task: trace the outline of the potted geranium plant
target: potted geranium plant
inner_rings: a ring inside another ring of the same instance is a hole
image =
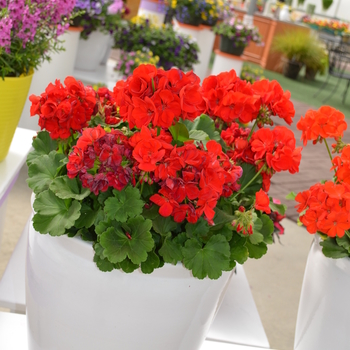
[[[80,11],[80,15],[74,18],[74,25],[83,27],[82,33],[81,31],[77,57],[76,56],[75,68],[83,70],[96,70],[101,61],[103,60],[107,50],[111,47],[113,42],[112,37],[121,19],[123,14],[126,10],[123,0],[77,0],[75,6],[75,10]]]
[[[176,32],[171,24],[167,24],[160,28],[152,23],[150,20],[142,16],[133,17],[130,21],[125,21],[118,27],[114,36],[115,42],[115,48],[119,48],[125,52],[131,52],[141,50],[145,48],[149,49],[154,55],[159,57],[159,60],[156,65],[167,70],[173,67],[186,71],[193,69],[193,65],[198,62],[198,56],[199,48],[197,43],[187,35]]]
[[[308,110],[298,123],[297,127],[302,133],[301,138],[305,146],[311,141],[314,145],[323,143],[330,160],[330,170],[328,174],[324,173],[318,182],[298,194],[292,193],[288,196],[297,202],[296,208],[299,215],[299,223],[304,226],[309,234],[316,235],[309,253],[305,271],[300,300],[297,320],[295,340],[295,350],[317,349],[344,348],[349,336],[340,332],[338,336],[329,338],[329,333],[334,334],[344,322],[349,310],[348,306],[338,302],[349,287],[350,261],[350,231],[349,209],[350,187],[349,177],[350,171],[349,153],[350,145],[343,142],[342,138],[347,127],[344,114],[330,106],[323,106],[317,110]],[[321,307],[323,319],[332,319],[331,325],[320,321],[317,310]],[[332,146],[328,143],[332,141]]]
[[[2,108],[0,119],[0,161],[6,157],[28,93],[34,71],[46,60],[50,60],[50,55],[62,48],[59,37],[69,26],[68,21],[74,6],[74,0],[52,2],[47,0],[39,1],[2,1],[0,11],[0,72],[1,76],[0,83],[0,104]]]
[[[276,115],[290,124],[295,112],[288,92],[284,92],[277,82],[262,81],[251,84],[243,81],[232,71],[209,77],[200,86],[198,77],[192,72],[185,73],[177,69],[165,71],[152,65],[141,65],[124,81],[118,81],[112,92],[103,87],[96,92],[69,76],[63,86],[58,80],[39,96],[31,96],[32,106],[31,115],[38,114],[42,130],[33,142],[34,151],[28,156],[29,184],[35,193],[33,227],[29,234],[27,274],[27,313],[29,328],[30,349],[51,344],[61,348],[70,348],[74,343],[87,350],[96,348],[113,349],[116,343],[123,349],[153,348],[162,349],[198,349],[215,314],[220,296],[231,275],[236,263],[244,263],[248,257],[258,259],[267,252],[267,245],[273,242],[274,225],[268,214],[277,210],[283,215],[284,206],[271,202],[267,194],[272,174],[281,171],[298,172],[301,148],[295,148],[294,133],[284,126],[270,128]],[[107,326],[98,326],[87,317],[82,317],[85,308],[93,308],[93,318]],[[240,126],[250,122],[255,123],[251,129]]]
[[[213,27],[214,34],[220,35],[220,51],[234,55],[239,56],[243,54],[244,49],[248,46],[251,41],[257,44],[261,44],[261,37],[257,27],[244,24],[242,21],[235,17],[232,17],[227,19]]]

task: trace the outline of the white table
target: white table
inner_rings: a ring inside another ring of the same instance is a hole
[[[25,162],[27,156],[31,148],[33,136],[35,136],[37,132],[30,130],[21,128],[17,128],[7,156],[0,164],[0,243],[1,245],[2,233],[2,227],[5,220],[7,197],[16,181],[20,170]],[[0,306],[21,312],[25,312],[25,307],[22,305],[16,305],[17,303],[22,304],[21,293],[17,287],[24,279],[24,260],[20,260],[20,256],[22,257],[26,244],[25,237],[20,239],[17,245],[22,247],[11,257],[13,263],[9,265],[0,281]],[[24,231],[29,230],[26,227]]]

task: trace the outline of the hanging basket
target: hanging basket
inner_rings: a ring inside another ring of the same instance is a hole
[[[20,119],[25,102],[27,98],[33,75],[33,73],[26,76],[14,77],[7,77],[3,80],[0,76],[0,104],[1,108],[0,119],[0,161],[4,160],[8,153],[16,128]]]
[[[193,277],[190,272],[180,264],[175,265],[167,264],[150,274],[144,274],[137,270],[128,274],[118,270],[103,272],[98,269],[93,261],[94,252],[91,243],[76,237],[70,238],[66,236],[54,237],[38,233],[31,227],[29,231],[26,272],[26,296],[29,350],[74,350],[78,349],[91,350],[113,350],[117,349],[126,350],[151,349],[158,350],[196,350],[200,348],[220,305],[229,282],[233,275],[232,271],[226,272],[217,280],[204,279],[200,280]]]
[[[246,46],[241,46],[237,47],[233,45],[233,40],[228,37],[224,36],[221,36],[220,39],[220,51],[226,53],[237,56],[241,56],[243,54],[245,47]]]

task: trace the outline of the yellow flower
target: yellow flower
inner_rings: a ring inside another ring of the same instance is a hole
[[[172,0],[171,2],[171,6],[172,8],[176,8],[177,2],[177,0]]]
[[[152,57],[153,56],[153,52],[151,50],[150,52],[149,50],[148,55]]]

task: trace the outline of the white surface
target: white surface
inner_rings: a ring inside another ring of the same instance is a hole
[[[212,52],[215,39],[215,35],[212,30],[208,28],[203,26],[195,27],[197,29],[191,29],[191,26],[187,25],[181,25],[174,19],[174,27],[176,31],[182,34],[187,35],[197,42],[200,50],[198,57],[199,63],[193,66],[193,70],[199,77],[203,81],[207,76],[210,58]]]
[[[80,32],[76,31],[68,31],[58,38],[61,40],[65,40],[63,46],[66,50],[51,54],[51,62],[45,61],[34,74],[28,95],[28,97],[33,94],[35,95],[39,95],[44,92],[49,83],[54,83],[56,79],[59,79],[62,83],[67,76],[71,76],[73,73],[74,64],[79,40]],[[40,131],[38,124],[38,116],[30,117],[30,109],[31,103],[27,97],[27,99],[18,126],[24,128]]]
[[[233,69],[235,70],[238,77],[240,76],[243,64],[243,60],[239,58],[238,59],[234,58],[237,56],[227,57],[216,53],[215,57],[211,74],[213,75],[217,75],[223,72],[227,72]]]
[[[116,61],[109,59],[106,65],[99,65],[96,71],[86,71],[75,69],[73,75],[76,79],[81,80],[84,84],[88,84],[92,85],[100,83],[106,84],[108,88],[112,90],[115,85],[117,81],[122,80],[122,76],[119,72],[113,71],[116,64]]]
[[[0,350],[28,350],[27,337],[27,327],[26,316],[22,315],[0,312]],[[239,344],[229,344],[211,341],[205,341],[200,350],[258,350],[263,348],[238,345]],[[71,350],[71,349],[63,349],[66,350]],[[62,348],[57,350],[63,350]],[[79,349],[72,349],[75,350]]]
[[[31,217],[30,217],[13,252],[6,268],[0,281],[0,307],[7,308],[14,312],[25,313],[26,309],[25,294],[25,263],[27,242],[29,227],[31,224]]]
[[[110,42],[110,35],[103,33],[99,31],[95,31],[90,34],[86,40],[80,38],[75,62],[75,69],[90,71],[95,71],[103,59]]]
[[[242,265],[237,265],[237,271],[231,280],[223,301],[218,313],[207,335],[207,340],[221,341],[231,343],[269,348],[270,346],[260,318]]]
[[[15,314],[4,312],[0,312],[0,350],[28,350],[27,339],[27,324],[25,315]]]
[[[337,350],[348,350],[350,345],[350,333],[347,329],[348,316],[350,309],[346,299],[347,293],[350,289],[350,258],[334,259],[328,258],[323,255],[318,236],[316,236],[311,248],[308,258],[304,276],[297,319],[294,348],[296,350],[328,350],[332,349]]]
[[[31,149],[32,139],[37,133],[34,131],[21,128],[17,128],[11,144],[9,152],[7,156],[0,164],[0,199],[4,196],[9,186],[14,179],[25,162],[27,155]]]
[[[153,349],[180,350],[198,349],[206,335],[222,299],[221,296],[229,280],[232,276],[232,272],[224,272],[221,278],[216,280],[205,279],[199,280],[192,277],[191,273],[180,264],[175,266],[168,264],[148,275],[142,273],[138,270],[131,274],[126,274],[118,270],[102,274],[93,261],[94,254],[91,243],[85,242],[78,238],[70,238],[66,236],[54,237],[39,234],[30,226],[29,233],[26,266],[26,294],[28,330],[28,342],[30,350],[77,349],[91,350],[102,349],[106,350],[118,348],[123,350],[150,349],[151,344]],[[96,333],[96,323],[98,326],[98,337]]]

